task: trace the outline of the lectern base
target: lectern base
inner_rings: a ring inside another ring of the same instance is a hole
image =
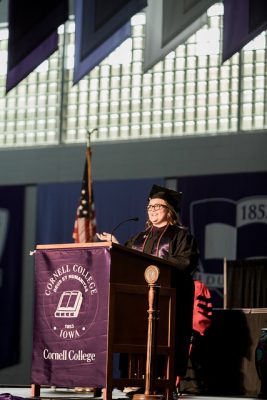
[[[164,395],[154,394],[136,394],[133,396],[133,400],[165,400]]]

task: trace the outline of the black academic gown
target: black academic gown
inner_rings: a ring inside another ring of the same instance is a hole
[[[172,262],[177,265],[177,270],[173,269],[172,287],[176,288],[177,293],[176,302],[175,342],[175,366],[174,364],[175,375],[182,376],[186,374],[190,341],[192,330],[192,320],[194,293],[194,285],[191,272],[195,270],[197,266],[199,255],[197,244],[195,239],[188,230],[177,225],[168,225],[161,228],[151,227],[128,240],[125,245],[136,250],[148,253]],[[180,279],[182,273],[184,279]]]
[[[198,261],[199,255],[198,247],[195,239],[186,228],[176,225],[169,225],[160,228],[150,227],[146,230],[134,236],[126,242],[126,246],[170,261],[176,264],[178,269],[187,271],[191,273],[196,269]]]

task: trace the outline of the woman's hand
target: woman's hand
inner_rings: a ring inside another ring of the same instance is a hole
[[[110,241],[114,243],[119,243],[115,236],[110,233],[104,232],[100,233],[96,233],[97,237],[102,241]]]

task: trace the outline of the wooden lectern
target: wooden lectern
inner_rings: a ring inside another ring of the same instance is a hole
[[[157,321],[156,326],[156,341],[153,345],[156,353],[151,372],[152,380],[151,394],[159,391],[164,393],[167,399],[171,399],[175,383],[175,376],[183,374],[186,370],[191,332],[194,287],[192,277],[187,273],[180,270],[175,264],[153,256],[113,243],[107,242],[101,243],[50,245],[38,245],[37,249],[45,249],[80,248],[105,247],[109,249],[111,257],[110,272],[110,283],[108,321],[108,332],[106,378],[106,394],[107,400],[112,399],[112,389],[130,386],[146,388],[146,361],[148,337],[148,298],[149,288],[144,276],[148,267],[152,265],[158,267],[159,277],[156,283],[158,294],[158,303],[155,317]],[[113,359],[115,354],[120,354],[121,377],[114,377],[113,370]],[[33,385],[33,396],[38,396],[38,385]],[[92,386],[89,381],[86,386]]]

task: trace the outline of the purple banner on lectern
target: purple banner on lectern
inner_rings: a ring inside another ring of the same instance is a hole
[[[106,383],[106,372],[109,288],[110,264],[110,252],[108,247],[69,247],[45,249],[37,249],[35,256],[36,271],[35,286],[35,313],[33,347],[32,374],[32,383],[43,385],[54,385],[60,387],[73,387],[77,386],[104,387]]]

